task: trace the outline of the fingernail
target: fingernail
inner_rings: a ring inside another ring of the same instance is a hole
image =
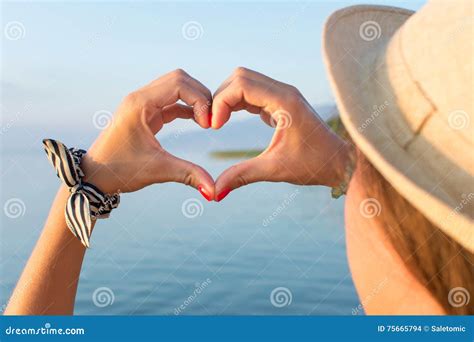
[[[198,188],[198,190],[201,194],[207,201],[211,201],[211,197],[210,196],[207,192],[205,188],[201,185],[199,185]]]
[[[212,127],[212,112],[209,112],[208,117],[208,123],[209,127]]]
[[[231,189],[227,188],[226,188],[220,192],[217,196],[216,201],[219,202],[225,198],[231,191]]]

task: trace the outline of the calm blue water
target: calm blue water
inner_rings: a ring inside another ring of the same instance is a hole
[[[154,185],[136,193],[123,195],[121,204],[109,220],[100,220],[92,237],[92,248],[87,252],[80,279],[75,314],[171,315],[176,313],[205,315],[240,314],[349,315],[359,303],[352,282],[346,259],[343,220],[343,200],[332,200],[327,188],[294,186],[287,184],[259,183],[231,193],[222,203],[207,203],[196,190],[177,184]],[[87,147],[98,131],[76,132],[52,131],[48,129],[14,127],[2,135],[2,208],[8,199],[19,198],[25,204],[23,216],[9,219],[2,211],[1,242],[0,304],[5,304],[41,230],[59,183],[46,159],[40,143],[42,137],[55,137],[70,145]],[[208,158],[210,150],[230,148],[264,147],[271,135],[270,130],[252,131],[250,120],[218,132],[206,131],[172,135],[163,143],[170,151],[204,166],[215,177],[235,161],[220,161]],[[197,212],[185,211],[190,218],[183,214],[183,204],[192,202]],[[272,302],[271,294],[278,287],[286,288]]]

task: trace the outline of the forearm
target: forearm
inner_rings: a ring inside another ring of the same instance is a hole
[[[195,119],[203,128],[208,128],[209,105],[212,99],[210,91],[182,70],[178,70],[164,76],[126,97],[115,116],[113,122],[98,138],[86,154],[79,150],[71,150],[58,141],[46,138],[43,142],[44,148],[60,179],[70,186],[74,199],[68,209],[71,227],[81,238],[85,246],[89,244],[89,233],[93,228],[95,221],[93,217],[104,217],[119,205],[119,193],[136,191],[151,184],[170,182],[179,182],[204,190],[210,198],[214,198],[214,180],[203,168],[174,156],[164,150],[155,138],[155,134],[166,124],[178,118]],[[5,314],[38,314],[72,314],[85,248],[79,239],[73,236],[66,223],[65,206],[71,194],[64,185],[58,192],[41,235],[28,261],[6,309]],[[80,173],[72,164],[81,160]],[[90,185],[99,189],[103,194],[99,194]],[[184,101],[186,105],[177,104],[178,100]]]
[[[72,314],[73,312],[78,281],[85,252],[85,248],[81,243],[69,230],[65,221],[64,209],[69,193],[66,187],[62,186],[59,190],[51,208],[49,215],[39,239],[28,261],[6,308],[5,315],[45,315]]]

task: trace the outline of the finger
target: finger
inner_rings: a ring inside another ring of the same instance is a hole
[[[178,118],[187,119],[194,118],[194,113],[192,107],[175,103],[175,104],[164,107],[161,112],[161,115],[149,115],[147,118],[147,122],[150,129],[154,136],[158,131],[160,131],[164,124],[168,123]]]
[[[165,151],[166,155],[159,161],[158,171],[161,174],[158,183],[167,182],[176,182],[191,186],[198,190],[207,200],[211,200],[215,197],[214,188],[214,181],[211,175],[201,167],[195,164],[177,157]]]
[[[241,67],[237,67],[234,71],[220,86],[214,94],[213,96],[214,100],[223,91],[237,78],[244,78],[252,80],[259,81],[263,84],[266,84],[265,88],[269,90],[272,88],[275,89],[278,84],[285,85],[263,74],[247,68]],[[249,112],[257,114],[261,114],[261,109],[248,103],[245,105],[236,106],[232,111],[237,111],[243,109],[247,110]],[[269,118],[265,118],[262,114],[262,120],[271,126]],[[224,122],[223,125],[231,117],[229,116]],[[215,127],[211,125],[214,128],[220,128],[221,126]]]
[[[239,67],[234,70],[234,71],[219,87],[216,91],[213,96],[215,97],[224,89],[237,77],[242,76],[240,77],[245,77],[249,79],[265,82],[272,83],[281,83],[263,74],[253,70],[243,67]]]
[[[204,128],[209,128],[211,125],[211,109],[212,95],[209,89],[202,84],[202,83],[195,79],[189,76],[188,83],[193,87],[198,90],[203,94],[204,94],[207,100],[204,104],[200,103],[198,106],[193,107],[196,122],[197,122]]]
[[[164,89],[164,87],[157,86],[149,88],[143,91],[141,95],[145,98],[146,106],[150,116],[154,116],[161,112],[159,108],[165,107],[173,104],[180,99],[192,108],[194,117],[200,126],[204,128],[209,128],[208,117],[208,111],[210,100],[202,93],[186,83],[179,83],[174,86],[173,89]],[[161,96],[155,95],[160,92],[167,97],[165,99]]]
[[[153,87],[159,85],[161,85],[166,82],[169,82],[176,78],[183,77],[187,79],[197,88],[204,94],[206,94],[210,97],[211,97],[211,93],[209,89],[206,87],[200,82],[194,78],[190,76],[187,72],[181,69],[177,69],[175,70],[170,72],[166,74],[151,82],[145,87]]]
[[[212,107],[213,117],[212,127],[217,129],[223,126],[229,119],[232,112],[238,110],[244,109],[249,110],[255,113],[259,113],[271,104],[275,102],[276,94],[273,89],[269,88],[269,85],[260,81],[250,79],[240,76],[236,78],[213,99]]]
[[[225,80],[221,84],[215,92],[214,91],[213,98],[214,98],[228,86],[235,77],[234,73],[233,73]]]
[[[164,107],[162,111],[162,115],[163,123],[165,124],[171,122],[176,119],[190,119],[194,117],[194,113],[193,108],[189,106],[176,103],[175,104]]]
[[[185,71],[179,69],[162,77],[136,92],[132,101],[140,101],[148,108],[152,115],[156,115],[158,109],[171,105],[180,100],[193,107],[195,118],[201,127],[205,128],[209,128],[209,110],[212,100],[210,91],[197,81],[190,76]]]
[[[260,116],[261,120],[269,126],[271,127],[275,127],[275,123],[276,122],[272,121],[271,116],[266,113],[260,113]]]
[[[271,164],[263,154],[254,158],[244,161],[229,168],[222,173],[218,178],[215,184],[215,193],[216,195],[215,200],[218,202],[222,200],[229,192],[246,185],[261,181],[271,181]]]

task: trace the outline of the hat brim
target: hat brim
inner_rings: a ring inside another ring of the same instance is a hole
[[[397,100],[391,90],[372,77],[374,73],[380,72],[380,57],[384,55],[389,42],[398,30],[414,12],[398,8],[383,6],[360,5],[345,8],[336,12],[329,17],[326,23],[323,36],[323,51],[329,78],[342,120],[353,141],[379,172],[391,183],[394,188],[430,221],[469,250],[474,253],[474,243],[472,235],[472,222],[464,215],[453,215],[455,201],[447,201],[445,194],[450,189],[444,189],[436,177],[431,178],[426,166],[389,137],[390,127],[383,127],[388,121],[373,119],[380,115],[402,116],[396,105],[384,106],[386,100],[391,104],[396,104]]]

